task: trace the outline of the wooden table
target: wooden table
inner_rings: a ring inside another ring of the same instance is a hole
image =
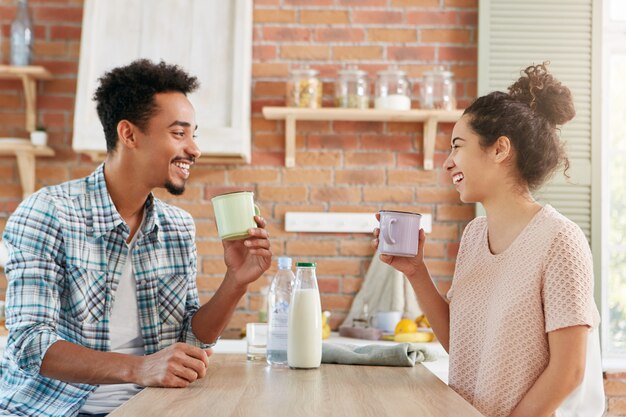
[[[420,364],[412,368],[400,367],[357,366],[324,364],[317,370],[296,370],[272,367],[261,361],[249,362],[240,354],[213,354],[206,377],[182,389],[147,388],[114,411],[108,417],[141,416],[227,416],[250,417],[311,416],[319,417],[332,416],[385,416],[396,417],[409,416],[432,417],[482,417],[480,413],[428,370]]]

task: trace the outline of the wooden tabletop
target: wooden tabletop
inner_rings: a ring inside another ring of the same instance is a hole
[[[242,354],[213,354],[206,377],[183,389],[147,388],[109,415],[109,417],[142,416],[235,416],[239,417],[322,416],[388,416],[393,417],[410,416],[433,417],[481,417],[481,414],[421,364],[411,367],[357,366],[324,364],[317,370],[297,370],[281,367],[271,367],[260,361],[248,362]]]

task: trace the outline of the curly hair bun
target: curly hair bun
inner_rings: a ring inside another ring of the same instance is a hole
[[[572,97],[570,90],[548,72],[546,67],[549,63],[545,62],[542,64],[530,66],[521,72],[525,73],[513,84],[509,88],[509,95],[514,99],[526,104],[536,113],[540,115],[554,125],[561,125],[572,119],[576,114]]]

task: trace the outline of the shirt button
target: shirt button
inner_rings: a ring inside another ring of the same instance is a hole
[[[140,285],[142,286],[146,285],[146,281],[147,280],[143,279],[141,280],[140,281]]]

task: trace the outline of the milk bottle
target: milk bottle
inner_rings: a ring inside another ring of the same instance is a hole
[[[322,343],[321,302],[316,278],[314,262],[298,262],[296,266],[297,270],[289,311],[288,328],[288,351],[287,356],[289,368],[317,368],[321,365]]]

